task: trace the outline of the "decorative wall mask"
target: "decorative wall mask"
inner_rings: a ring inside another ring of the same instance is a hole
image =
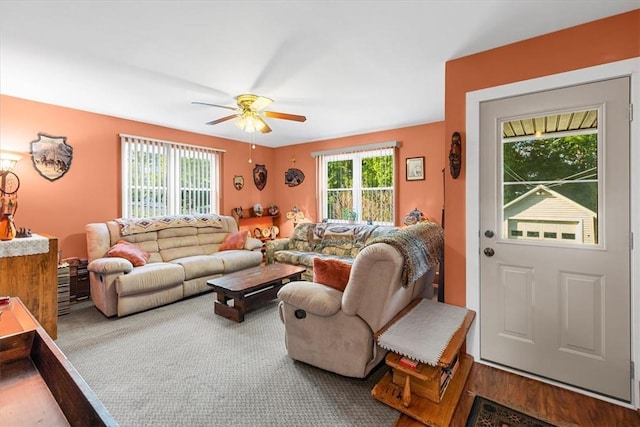
[[[265,165],[257,164],[256,165],[253,170],[253,174],[254,182],[257,188],[262,191],[266,185],[267,181],[267,171]]]
[[[303,182],[305,177],[304,173],[300,169],[294,168],[289,168],[285,173],[285,184],[289,186],[289,187],[293,187],[297,186]]]
[[[45,178],[51,181],[58,179],[64,175],[69,170],[72,158],[73,148],[66,143],[66,137],[57,137],[49,136],[38,132],[38,139],[30,143],[33,166]]]
[[[459,132],[454,132],[452,135],[450,150],[449,154],[450,170],[451,175],[454,179],[458,178],[461,170],[462,159],[461,136]]]
[[[237,175],[235,175],[233,181],[234,186],[237,191],[238,189],[238,191],[242,189],[244,185],[244,180],[243,176]]]

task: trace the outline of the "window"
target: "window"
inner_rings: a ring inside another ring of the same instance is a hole
[[[599,107],[509,119],[502,122],[502,179],[503,223],[509,223],[527,217],[526,237],[507,235],[507,228],[503,228],[503,237],[538,240],[542,234],[544,240],[558,244],[567,243],[589,245],[598,244],[598,222],[601,188],[602,139],[598,124],[603,113]]]
[[[126,135],[121,135],[122,171],[122,217],[148,217],[164,215],[217,213],[219,208],[220,156],[222,151],[201,147]]]
[[[319,191],[319,217],[332,222],[356,222],[394,225],[395,221],[395,200],[394,196],[395,178],[395,148],[398,144],[394,142],[375,144],[340,150],[330,150],[311,154],[317,158]]]

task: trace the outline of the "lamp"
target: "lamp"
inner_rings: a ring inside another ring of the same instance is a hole
[[[249,133],[260,132],[265,128],[266,124],[262,118],[256,114],[256,112],[250,110],[246,110],[235,123],[235,126],[244,131]]]
[[[20,185],[20,181],[16,174],[11,171],[17,162],[21,158],[21,154],[4,151],[0,151],[0,240],[12,240],[16,235],[16,229],[13,221],[13,217],[17,210],[17,191]]]
[[[18,177],[12,170],[17,162],[22,156],[18,153],[4,151],[0,151],[0,214],[5,213],[5,206],[13,207],[16,197],[16,193],[20,185],[20,182]]]
[[[17,153],[5,151],[0,151],[0,172],[5,173],[10,171],[14,168],[16,163],[21,157],[21,155]]]
[[[286,214],[286,218],[289,220],[293,220],[294,228],[296,228],[298,224],[304,220],[305,218],[304,213],[299,210],[295,205],[290,212],[289,210]]]

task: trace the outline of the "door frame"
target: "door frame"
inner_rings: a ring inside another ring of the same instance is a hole
[[[630,408],[640,408],[639,389],[640,385],[640,314],[640,195],[640,109],[640,57],[504,85],[466,93],[466,263],[466,307],[477,312],[476,319],[467,336],[467,352],[474,357],[475,361],[524,376],[532,378],[596,398]],[[631,359],[634,363],[635,369],[632,389],[631,404],[556,382],[487,362],[480,359],[480,291],[479,287],[480,269],[480,205],[479,198],[480,164],[479,157],[480,111],[480,102],[597,81],[630,75],[631,81],[631,101],[635,107],[635,120],[631,121],[630,148],[631,181],[630,183],[631,231],[634,235],[634,245],[636,250],[631,250]]]

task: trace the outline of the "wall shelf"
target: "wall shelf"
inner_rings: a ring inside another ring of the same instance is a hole
[[[266,237],[262,235],[259,238],[255,233],[256,229],[263,230],[275,226],[280,228],[280,214],[272,215],[267,214],[260,216],[256,216],[252,208],[242,210],[242,217],[239,216],[235,209],[232,209],[231,214],[238,225],[238,229],[248,231],[250,236],[265,241],[273,240],[274,236],[270,236]]]

